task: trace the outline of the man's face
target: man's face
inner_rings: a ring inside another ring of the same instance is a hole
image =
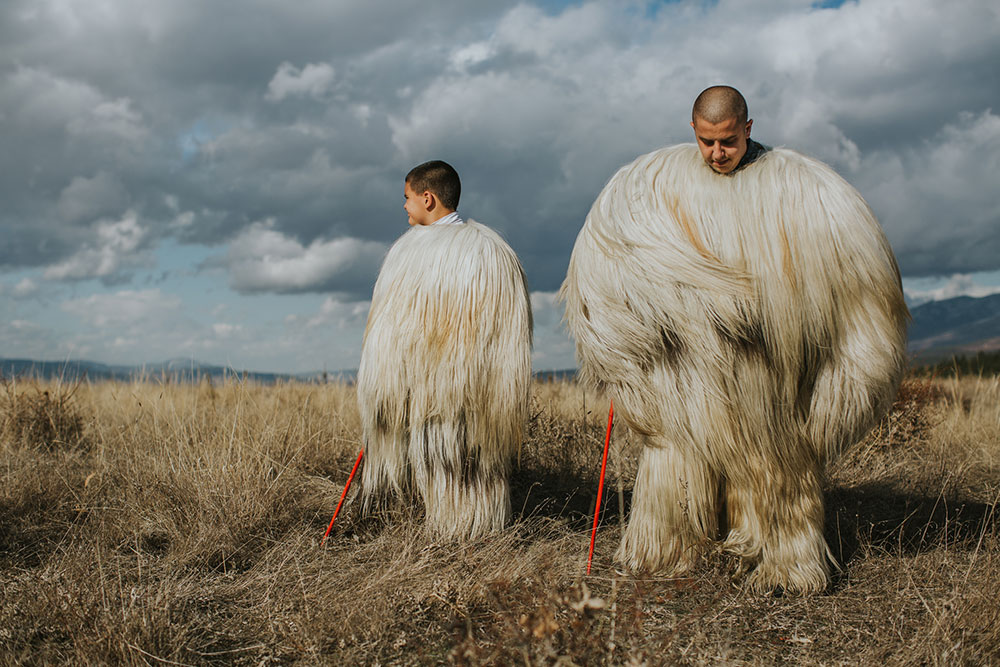
[[[719,123],[711,123],[697,116],[692,124],[699,148],[706,163],[716,172],[722,174],[729,174],[735,169],[746,152],[752,121],[748,120],[743,126],[736,117]]]
[[[404,186],[404,209],[408,215],[408,223],[412,226],[429,224],[429,212],[427,206],[428,205],[426,193],[417,194],[411,188],[408,182]]]

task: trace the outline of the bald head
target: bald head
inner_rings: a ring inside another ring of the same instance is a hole
[[[716,124],[735,118],[740,125],[745,124],[748,118],[748,112],[745,99],[739,91],[729,86],[713,86],[703,91],[696,99],[692,111],[692,122],[702,119],[710,123]]]
[[[729,86],[713,86],[703,91],[696,100],[693,107],[691,125],[694,130],[699,149],[707,165],[719,174],[731,174],[736,170],[747,150],[752,120],[748,120],[747,106],[743,97],[736,89]]]

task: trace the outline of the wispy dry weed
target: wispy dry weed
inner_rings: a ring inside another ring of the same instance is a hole
[[[34,383],[7,379],[0,377],[0,385],[4,391],[0,395],[0,433],[5,441],[15,446],[48,450],[79,447],[83,441],[84,419],[73,399],[79,384],[70,385],[60,382],[52,383],[43,388]]]
[[[514,525],[502,532],[471,543],[436,543],[423,534],[420,509],[403,505],[378,518],[361,520],[350,504],[324,547],[319,542],[361,444],[353,389],[347,385],[159,384],[154,382],[83,384],[7,383],[0,401],[2,419],[0,499],[0,662],[51,664],[588,664],[1000,664],[1000,623],[994,594],[1000,587],[1000,539],[997,516],[1000,482],[1000,387],[993,379],[908,380],[887,420],[830,471],[826,537],[844,568],[827,594],[810,597],[759,596],[745,589],[735,560],[719,553],[681,579],[637,577],[617,571],[612,561],[635,470],[635,445],[620,425],[613,433],[605,505],[591,577],[584,574],[608,402],[568,382],[536,383],[527,438],[513,469]]]

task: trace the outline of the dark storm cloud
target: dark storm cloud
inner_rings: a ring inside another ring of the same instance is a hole
[[[386,113],[407,100],[395,90],[436,72],[434,61],[448,50],[424,45],[453,38],[455,25],[475,25],[504,10],[503,3],[462,3],[451,8],[410,2],[385,3],[105,3],[94,6],[51,2],[5,4],[3,11],[6,39],[0,47],[0,115],[6,146],[0,161],[0,194],[6,203],[0,221],[8,241],[0,250],[0,268],[80,264],[81,250],[91,249],[91,262],[116,251],[102,240],[102,220],[119,219],[132,210],[147,242],[172,234],[189,243],[217,243],[237,238],[244,229],[264,219],[306,244],[355,236],[386,240],[400,233],[399,180],[406,167],[391,145]],[[302,96],[294,88],[277,95],[270,83],[316,71],[316,67],[330,70],[329,85]],[[101,276],[100,267],[54,272],[66,279]],[[326,289],[324,282],[300,289]],[[180,215],[186,224],[172,224]]]
[[[804,150],[831,163],[873,202],[906,271],[929,274],[995,268],[997,209],[989,195],[1000,139],[992,130],[997,118],[1000,20],[991,2],[964,2],[945,10],[933,2],[866,1],[818,11],[808,3],[671,3],[647,12],[643,3],[592,2],[540,9],[529,4],[416,2],[106,2],[93,5],[41,1],[6,3],[0,11],[0,121],[6,146],[0,157],[0,220],[7,242],[0,247],[0,268],[42,267],[51,280],[120,280],[149,260],[149,251],[168,236],[185,243],[228,246],[213,261],[229,273],[229,285],[241,292],[333,291],[362,299],[377,271],[379,251],[405,230],[400,179],[413,164],[438,157],[454,163],[464,179],[462,212],[500,230],[522,257],[533,289],[550,292],[561,282],[577,230],[603,184],[620,165],[657,146],[691,139],[687,123],[691,100],[706,84],[732,82],[750,99],[756,138]],[[268,242],[283,249],[276,270],[268,271]],[[360,253],[348,267],[343,252],[349,247]]]

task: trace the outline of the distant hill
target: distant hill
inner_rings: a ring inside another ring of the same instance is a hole
[[[963,296],[945,300],[929,302],[913,308],[911,312],[913,318],[908,331],[909,335],[908,350],[916,360],[928,362],[944,359],[956,355],[974,355],[978,352],[1000,350],[1000,294],[978,298]]]
[[[83,360],[47,361],[0,358],[0,378],[25,377],[47,379],[62,379],[69,382],[85,379],[93,381],[108,380],[131,381],[137,379],[173,382],[202,382],[206,377],[216,381],[227,379],[243,379],[262,384],[271,384],[281,381],[316,382],[355,382],[357,370],[319,371],[295,374],[260,372],[206,364],[190,359],[173,359],[164,362],[140,365],[110,365]],[[543,381],[563,381],[572,380],[576,373],[575,369],[535,371],[534,376]]]
[[[47,361],[1,358],[0,363],[0,373],[5,377],[28,377],[50,379],[60,378],[71,382],[84,379],[93,381],[146,379],[170,382],[196,382],[209,378],[214,381],[229,379],[243,379],[264,384],[272,384],[279,381],[293,381],[320,382],[327,380],[333,381],[341,379],[353,381],[355,371],[344,371],[325,374],[321,372],[297,374],[288,374],[260,372],[206,364],[190,359],[174,359],[163,362],[139,365],[109,365],[83,360]]]
[[[928,366],[957,357],[967,357],[980,367],[986,362],[980,353],[1000,352],[1000,294],[979,298],[965,296],[922,304],[911,309],[912,319],[908,331],[908,350],[915,366]],[[172,382],[186,382],[199,381],[207,377],[216,380],[239,378],[265,384],[286,381],[314,382],[337,381],[354,382],[357,370],[323,371],[295,374],[260,372],[206,364],[190,359],[176,359],[141,365],[110,365],[84,360],[46,361],[0,358],[0,375],[7,378],[16,377],[62,378],[70,382],[85,378],[91,380],[130,380],[142,378]],[[536,377],[543,380],[560,380],[574,378],[575,369],[535,371]]]

